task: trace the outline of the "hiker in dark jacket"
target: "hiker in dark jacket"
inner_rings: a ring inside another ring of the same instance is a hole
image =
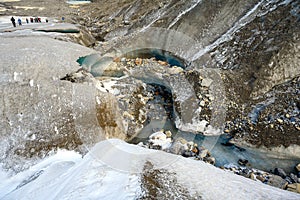
[[[14,17],[11,17],[11,21],[14,27],[16,27],[16,25]]]

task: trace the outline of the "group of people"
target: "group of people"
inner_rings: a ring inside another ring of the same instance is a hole
[[[35,23],[33,22],[37,23],[41,23],[41,18],[37,17],[33,18],[30,18],[30,23]],[[14,17],[11,17],[11,21],[14,27],[16,27],[16,21]],[[20,26],[22,25],[22,21],[21,18],[18,18],[18,25]],[[26,21],[27,25],[29,23],[29,19],[27,18],[26,17]],[[45,19],[45,22],[48,23],[48,19]]]

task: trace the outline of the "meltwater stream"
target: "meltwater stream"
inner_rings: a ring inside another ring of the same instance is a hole
[[[147,121],[145,122],[144,127],[136,137],[132,139],[131,143],[136,144],[140,142],[146,142],[151,134],[162,129],[171,131],[172,133],[173,140],[180,137],[198,144],[198,146],[203,146],[211,152],[212,156],[216,158],[216,166],[223,166],[227,164],[233,164],[238,165],[238,159],[245,159],[249,161],[251,167],[267,171],[273,170],[279,167],[283,169],[287,172],[293,172],[294,168],[293,167],[300,161],[295,158],[281,158],[266,154],[255,149],[249,149],[241,148],[229,143],[230,138],[226,135],[216,136],[204,136],[200,133],[198,134],[181,131],[177,129],[174,122],[173,103],[173,99],[171,91],[160,85],[151,84],[147,84],[147,88],[148,92],[155,93],[154,98],[146,104],[150,107]],[[181,59],[168,52],[156,49],[142,49],[140,50],[132,51],[122,56],[129,58],[149,58],[154,57],[158,60],[162,60],[167,62],[171,65],[181,66],[184,70],[187,64]],[[82,57],[76,61],[90,72],[96,77],[101,76],[100,72],[104,70],[108,63],[112,62],[112,58],[105,57],[101,57],[98,55],[93,54],[88,56]]]
[[[295,173],[294,165],[295,167],[300,161],[295,158],[278,158],[264,153],[252,148],[241,148],[229,143],[230,137],[226,135],[216,136],[205,136],[201,134],[197,134],[186,132],[181,131],[176,128],[171,120],[168,119],[164,120],[153,120],[142,130],[138,136],[131,141],[132,143],[137,144],[140,142],[146,142],[148,138],[153,131],[157,131],[162,129],[171,131],[173,141],[180,137],[185,139],[188,141],[192,141],[199,146],[203,146],[211,152],[212,156],[216,158],[216,166],[219,167],[232,164],[239,167],[238,161],[241,159],[248,160],[251,167],[265,171],[269,172],[274,170],[276,168],[282,168],[286,172],[291,173],[291,172]]]
[[[216,166],[220,167],[229,164],[233,164],[237,166],[239,159],[249,160],[248,161],[251,167],[267,171],[271,171],[278,167],[283,169],[287,172],[295,172],[294,168],[300,161],[296,158],[275,156],[266,154],[254,148],[240,148],[229,142],[231,137],[227,135],[215,136],[205,136],[200,133],[198,134],[182,131],[177,129],[174,122],[173,103],[172,94],[165,87],[157,85],[153,85],[149,88],[154,87],[153,91],[156,92],[154,99],[148,102],[149,106],[153,109],[149,110],[148,119],[144,125],[144,127],[136,137],[130,142],[136,144],[142,142],[146,143],[148,141],[148,137],[153,133],[162,130],[170,130],[172,133],[172,138],[174,142],[178,138],[183,138],[188,141],[192,141],[199,146],[203,146],[211,152],[212,156],[216,158]]]

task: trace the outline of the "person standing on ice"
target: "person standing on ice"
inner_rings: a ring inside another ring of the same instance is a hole
[[[16,25],[14,17],[11,17],[11,21],[14,27],[16,27]]]
[[[18,23],[21,27],[22,23],[22,22],[20,18],[18,18]]]

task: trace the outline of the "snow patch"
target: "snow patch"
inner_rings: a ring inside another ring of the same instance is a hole
[[[29,84],[32,88],[34,85],[34,80],[31,79],[29,82]]]
[[[91,3],[91,1],[85,0],[76,0],[78,1],[75,0],[73,1],[67,1],[68,5],[69,4],[75,5],[73,4],[77,5],[80,4],[84,4]]]
[[[161,146],[162,150],[167,149],[171,147],[172,142],[171,138],[167,138],[166,134],[164,132],[160,131],[154,133],[149,136],[149,142],[154,146]]]
[[[300,195],[269,186],[222,170],[201,161],[197,161],[161,151],[157,151],[128,144],[123,141],[114,139],[99,142],[83,159],[80,154],[70,151],[59,151],[54,155],[45,159],[27,170],[13,176],[8,176],[8,173],[0,171],[1,184],[0,185],[0,199],[28,199],[32,200],[39,199],[130,199],[136,199],[142,194],[141,185],[141,174],[134,170],[138,168],[143,169],[146,162],[151,162],[155,168],[162,169],[174,174],[179,184],[187,188],[190,194],[200,196],[204,199],[282,199],[299,199]],[[121,171],[112,167],[110,163],[115,163],[127,170]],[[164,165],[160,163],[169,163]]]
[[[203,133],[206,129],[206,127],[208,123],[208,121],[204,120],[198,121],[194,119],[193,118],[192,123],[183,123],[178,117],[175,122],[177,128],[183,131],[190,132],[201,132]]]

